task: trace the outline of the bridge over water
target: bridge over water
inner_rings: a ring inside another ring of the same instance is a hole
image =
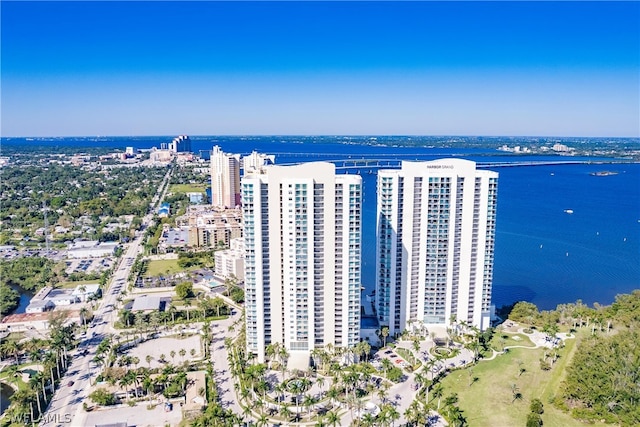
[[[570,160],[548,161],[528,161],[506,162],[476,162],[476,167],[484,169],[488,168],[515,167],[543,166],[589,164],[598,165],[635,163],[634,161],[625,159],[613,159],[609,160]],[[369,169],[391,169],[400,168],[402,161],[414,161],[403,158],[363,158],[359,159],[349,158],[348,159],[342,158],[343,159],[323,160],[322,161],[333,163],[336,165],[336,170]],[[305,162],[294,162],[296,163],[278,164],[281,165],[297,165]]]

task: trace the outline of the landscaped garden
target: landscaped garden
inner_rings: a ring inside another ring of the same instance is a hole
[[[568,354],[574,350],[575,340],[569,340],[561,355],[549,371],[541,370],[540,359],[551,356],[551,350],[544,348],[531,349],[519,348],[512,349],[491,361],[481,361],[473,367],[452,372],[441,381],[447,396],[454,393],[458,397],[460,409],[466,414],[470,426],[499,425],[526,425],[529,405],[534,398],[540,399],[544,405],[544,413],[542,417],[545,427],[581,426],[582,424],[554,407],[550,402],[561,379],[564,368],[569,359]]]

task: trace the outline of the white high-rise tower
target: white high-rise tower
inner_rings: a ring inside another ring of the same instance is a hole
[[[214,146],[212,151],[210,160],[211,166],[211,202],[212,206],[232,208],[236,207],[240,202],[240,156],[222,152],[219,146]]]
[[[361,177],[352,175],[336,175],[334,164],[319,162],[293,166],[267,166],[263,174],[246,174],[242,180],[242,202],[246,253],[245,262],[245,294],[247,351],[254,353],[261,362],[265,360],[265,346],[276,342],[284,345],[290,353],[289,365],[293,367],[307,367],[310,359],[310,350],[330,343],[335,346],[349,347],[359,343],[361,270],[361,217],[362,183]]]
[[[489,171],[476,170],[474,162],[460,159],[443,159],[429,162],[403,162],[401,170],[381,170],[378,175],[377,232],[376,313],[381,326],[388,326],[391,334],[403,331],[411,321],[423,322],[426,326],[433,325],[449,326],[453,322],[466,322],[483,330],[490,326],[490,311],[492,282],[498,173]]]

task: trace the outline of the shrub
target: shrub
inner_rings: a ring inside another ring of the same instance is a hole
[[[192,283],[188,282],[183,282],[179,284],[175,287],[176,296],[177,295],[180,299],[184,299],[189,298],[193,296],[193,287]]]
[[[538,414],[542,414],[544,413],[544,409],[542,401],[540,399],[534,398],[531,402],[530,407],[530,411],[533,413]]]
[[[530,413],[527,417],[526,427],[541,427],[543,426],[543,422],[539,414],[534,413]]]
[[[110,393],[103,389],[98,389],[90,394],[88,397],[96,403],[103,406],[110,406],[116,404],[116,399],[114,395]]]

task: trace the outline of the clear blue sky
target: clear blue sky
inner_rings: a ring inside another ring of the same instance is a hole
[[[277,134],[547,135],[564,136],[640,136],[640,2],[470,2],[405,2],[312,2],[1,2],[1,136]]]

